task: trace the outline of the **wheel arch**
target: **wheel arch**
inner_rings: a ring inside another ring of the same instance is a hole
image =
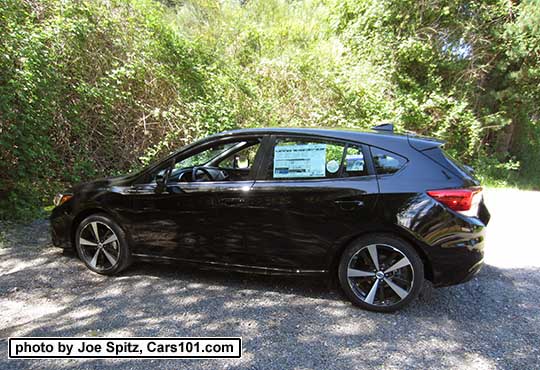
[[[408,233],[396,227],[388,226],[379,226],[381,227],[363,231],[343,239],[337,243],[337,247],[331,259],[331,263],[329,269],[332,277],[337,277],[337,273],[340,259],[345,249],[356,240],[367,235],[374,234],[384,234],[400,238],[407,242],[415,249],[423,263],[424,269],[424,276],[428,281],[433,281],[433,268],[432,263],[422,246],[421,243]]]
[[[80,211],[73,219],[71,223],[70,234],[70,243],[74,251],[76,249],[75,242],[75,236],[77,229],[83,220],[92,215],[101,214],[105,215],[109,217],[113,220],[119,225],[120,225],[117,218],[114,214],[102,208],[98,207],[92,207]]]

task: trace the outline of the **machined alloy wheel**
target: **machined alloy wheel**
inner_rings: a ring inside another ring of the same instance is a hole
[[[414,273],[410,261],[403,253],[389,245],[383,244],[372,244],[362,248],[350,259],[347,271],[348,282],[351,287],[365,303],[377,305],[387,305],[396,303],[407,297],[413,287]]]
[[[402,240],[388,236],[375,236],[370,239],[364,238],[354,243],[345,251],[340,264],[340,282],[345,292],[354,303],[362,307],[376,311],[392,311],[400,308],[416,297],[423,281],[423,267],[422,262],[413,248]]]
[[[113,274],[118,272],[128,265],[130,256],[124,233],[120,227],[111,219],[104,215],[93,215],[84,220],[80,225],[76,234],[76,243],[78,254],[87,267],[95,272],[103,274]]]

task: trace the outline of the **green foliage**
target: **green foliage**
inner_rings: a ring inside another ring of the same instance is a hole
[[[0,217],[29,217],[50,202],[52,194],[71,184],[95,177],[133,170],[200,137],[230,128],[265,126],[314,126],[367,128],[380,121],[392,120],[399,128],[447,140],[449,151],[461,160],[476,165],[481,177],[492,183],[514,183],[522,179],[534,187],[540,187],[540,2],[536,0],[517,2],[502,0],[438,0],[430,3],[407,0],[261,0],[239,1],[199,0],[87,0],[75,1],[47,0],[4,0],[0,9]]]
[[[472,2],[456,0],[440,0],[428,3],[406,0],[359,1],[349,0],[336,2],[333,23],[347,46],[355,51],[360,60],[365,56],[372,64],[384,66],[386,76],[391,77],[390,89],[394,94],[391,98],[395,108],[389,115],[399,126],[427,135],[434,135],[446,140],[448,146],[461,160],[479,164],[480,175],[506,181],[508,177],[527,177],[539,186],[538,166],[540,155],[538,137],[538,101],[540,90],[539,69],[540,27],[540,2],[536,0],[524,1],[520,3],[495,0]]]
[[[42,202],[49,202],[54,192],[71,183],[75,183],[95,176],[124,171],[137,166],[132,160],[173,131],[178,141],[166,145],[168,150],[212,131],[234,127],[234,106],[223,93],[234,89],[228,75],[214,65],[215,58],[203,47],[180,36],[165,22],[164,7],[151,1],[80,1],[76,2],[5,0],[0,11],[0,217],[11,216],[27,216],[40,209]]]

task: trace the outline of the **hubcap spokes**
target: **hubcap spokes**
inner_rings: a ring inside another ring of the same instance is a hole
[[[396,304],[407,297],[412,289],[414,278],[414,272],[411,264],[408,258],[399,250],[389,245],[383,244],[372,244],[361,249],[350,259],[347,271],[347,276],[349,285],[357,296],[365,302],[372,305],[385,306]]]
[[[112,229],[104,223],[97,221],[93,221],[85,226],[81,231],[79,239],[79,242],[83,257],[88,264],[94,268],[100,270],[105,270],[111,268],[118,262],[120,250],[118,238]]]

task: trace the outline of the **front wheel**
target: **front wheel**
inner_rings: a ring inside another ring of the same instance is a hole
[[[117,223],[107,216],[102,214],[96,214],[88,217],[81,222],[76,231],[75,238],[77,252],[80,258],[89,269],[97,273],[107,275],[112,275],[118,273],[127,267],[130,263],[131,257],[125,233]]]
[[[412,246],[400,239],[392,236],[381,234],[374,234],[359,238],[345,249],[341,257],[338,271],[340,284],[345,293],[354,304],[368,310],[380,312],[390,312],[400,309],[417,297],[423,284],[424,274],[422,261]]]

